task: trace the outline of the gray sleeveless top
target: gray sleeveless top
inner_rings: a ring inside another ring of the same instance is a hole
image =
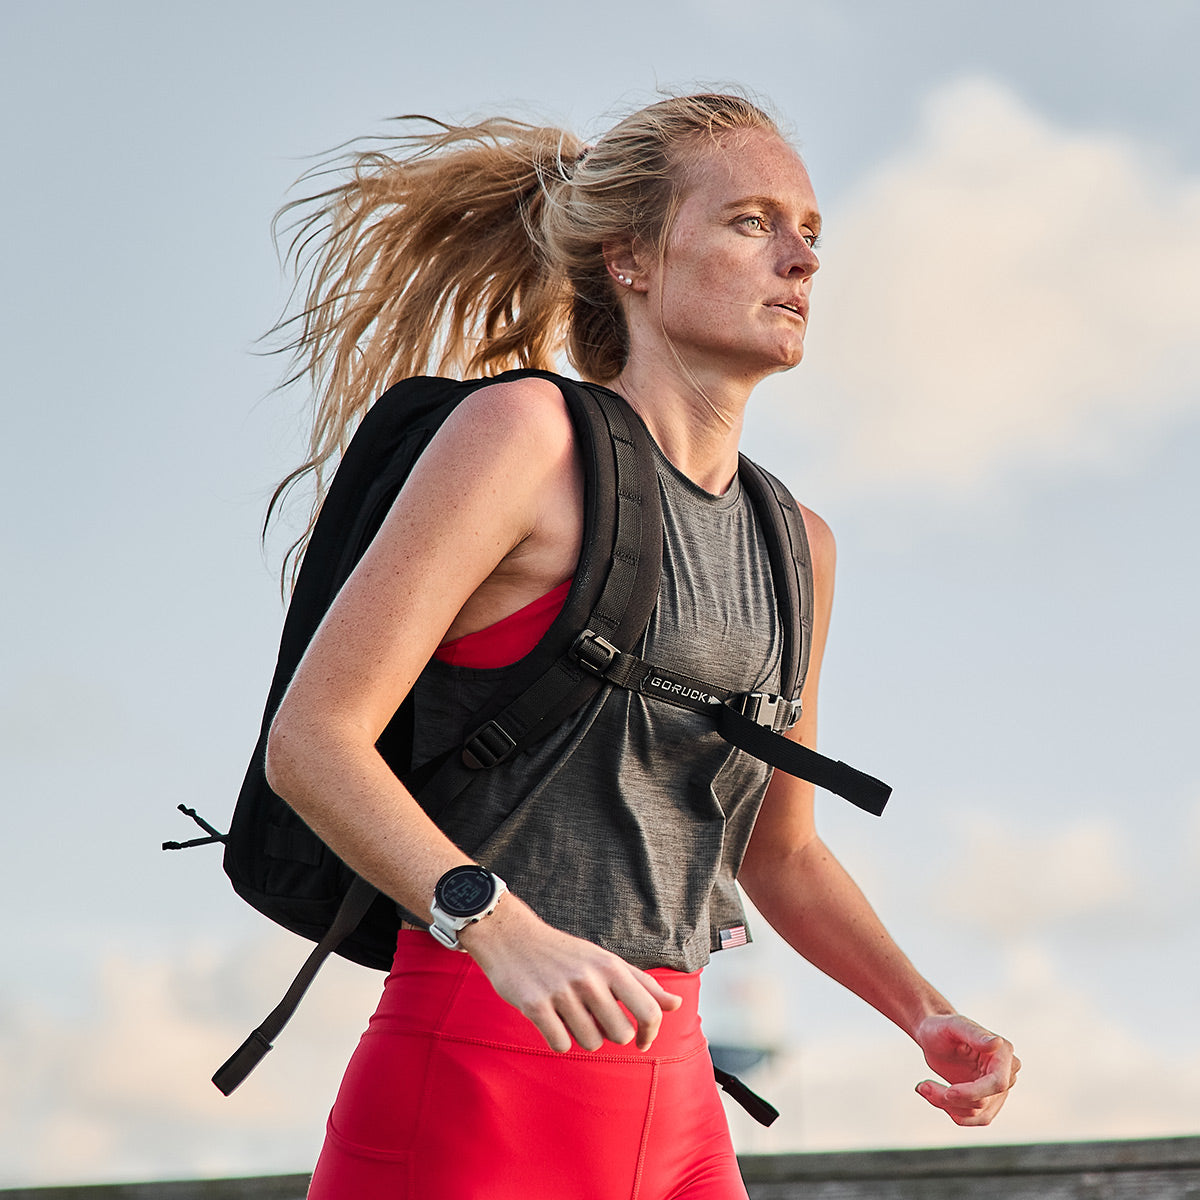
[[[610,685],[545,739],[495,769],[482,771],[437,822],[464,851],[494,871],[548,923],[603,946],[639,967],[664,966],[690,972],[704,965],[712,950],[746,941],[745,916],[734,881],[771,771],[767,765],[723,741],[705,716]],[[751,504],[737,479],[725,495],[716,498],[687,480],[656,448],[664,521],[664,558],[658,602],[637,653],[646,660],[737,691],[778,691],[782,639],[766,545]],[[416,683],[415,762],[429,760],[456,742],[506,669],[465,668],[433,660]]]

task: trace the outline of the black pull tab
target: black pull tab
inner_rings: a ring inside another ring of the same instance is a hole
[[[238,1087],[272,1047],[273,1040],[282,1032],[323,963],[358,925],[379,894],[375,888],[357,875],[342,899],[332,925],[316,946],[312,949],[280,1003],[212,1077],[212,1081],[223,1094],[228,1096]]]
[[[833,790],[859,808],[875,816],[881,816],[892,792],[891,787],[880,780],[839,761],[837,767],[841,775],[838,788]]]
[[[213,1075],[212,1081],[223,1095],[228,1096],[238,1087],[272,1048],[272,1044],[259,1028],[254,1031],[238,1049]]]
[[[754,1119],[759,1123],[768,1127],[778,1118],[779,1113],[772,1105],[754,1092],[736,1076],[719,1068],[714,1064],[713,1069],[715,1077],[720,1087]]]
[[[783,736],[758,725],[727,702],[714,708],[718,731],[726,740],[777,768],[841,796],[858,807],[876,816],[881,815],[891,794],[890,786],[842,762],[833,760]]]

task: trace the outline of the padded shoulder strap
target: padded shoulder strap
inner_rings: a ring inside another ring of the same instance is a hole
[[[481,714],[484,719],[467,740],[461,760],[472,769],[493,767],[523,746],[537,741],[593,696],[603,684],[596,675],[582,668],[573,649],[582,629],[592,631],[623,650],[631,650],[641,636],[657,602],[662,566],[662,516],[657,471],[645,428],[619,396],[605,388],[557,378],[574,420],[585,467],[585,530],[581,557],[567,603],[539,644],[515,672],[506,693]]]
[[[814,590],[811,555],[800,506],[782,482],[746,457],[740,455],[739,474],[763,526],[777,599],[784,626],[784,638],[781,675],[781,694],[790,699],[798,698],[805,682],[811,652]]]

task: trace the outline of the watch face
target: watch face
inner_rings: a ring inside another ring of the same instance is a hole
[[[463,866],[448,873],[438,882],[436,900],[439,907],[450,916],[457,917],[473,916],[484,910],[493,898],[496,888],[492,875],[483,868],[476,866]]]

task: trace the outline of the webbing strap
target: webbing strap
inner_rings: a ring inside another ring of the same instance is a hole
[[[714,684],[656,666],[630,654],[622,653],[605,640],[586,630],[576,642],[576,653],[583,665],[612,684],[712,717],[722,738],[774,767],[833,792],[872,815],[881,815],[892,788],[875,778],[784,737],[780,731],[789,727],[799,717],[799,704],[780,697],[754,693],[736,693]]]
[[[226,1097],[238,1087],[272,1048],[272,1044],[291,1018],[324,962],[359,925],[380,893],[375,887],[356,874],[339,906],[332,924],[308,956],[279,1004],[212,1077],[212,1081]],[[446,752],[412,773],[407,781],[416,799],[433,817],[454,799],[471,779],[472,773],[463,768],[456,755]]]
[[[379,893],[375,888],[360,877],[355,876],[329,929],[311,952],[279,1004],[212,1077],[212,1081],[223,1094],[228,1096],[238,1087],[272,1047],[274,1041],[290,1019],[323,963],[358,925]]]
[[[891,794],[890,786],[840,761],[833,760],[756,723],[727,704],[722,704],[711,710],[716,718],[717,730],[725,740],[785,772],[836,794],[868,813],[880,817]]]
[[[750,1089],[740,1078],[718,1067],[713,1063],[714,1076],[719,1086],[752,1117],[759,1123],[768,1127],[780,1116],[777,1109]]]
[[[711,715],[714,705],[736,703],[744,709],[752,698],[758,701],[751,716],[757,723],[777,731],[788,729],[798,720],[801,710],[799,702],[759,693],[739,693],[683,673],[652,664],[632,654],[623,653],[590,630],[585,630],[576,641],[573,651],[586,668],[614,685],[697,712]],[[763,704],[764,699],[770,701],[769,715]]]

